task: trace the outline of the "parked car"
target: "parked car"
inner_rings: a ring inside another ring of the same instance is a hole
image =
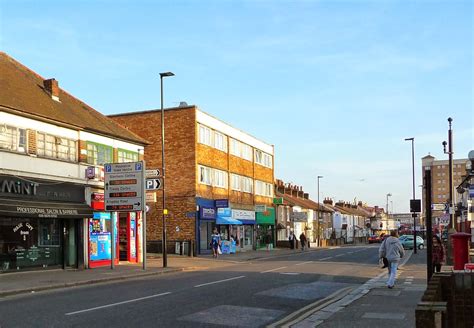
[[[414,239],[412,235],[405,235],[403,236],[407,236],[400,240],[404,249],[413,249],[414,247]],[[416,237],[416,242],[418,250],[419,249],[423,249],[425,245],[425,243],[422,237],[418,236]]]
[[[405,235],[407,234],[399,236],[399,238],[400,242],[401,242],[409,236],[410,235]]]
[[[372,235],[368,237],[368,240],[369,244],[372,243],[380,243],[382,242],[384,238],[384,234],[379,235],[381,236],[376,235]]]

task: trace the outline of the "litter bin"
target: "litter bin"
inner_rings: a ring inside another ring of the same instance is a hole
[[[465,264],[469,262],[469,240],[471,235],[467,233],[459,232],[460,233],[455,233],[451,235],[453,247],[454,270],[463,270]]]

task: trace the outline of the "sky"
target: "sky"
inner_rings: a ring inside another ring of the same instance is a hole
[[[62,88],[105,115],[160,108],[160,72],[172,71],[176,76],[164,80],[164,107],[175,107],[183,100],[275,147],[275,178],[303,187],[317,201],[317,176],[321,175],[319,191],[321,200],[326,197],[352,202],[356,200],[385,208],[389,192],[389,210],[396,213],[408,212],[412,191],[411,143],[404,138],[415,137],[416,197],[421,199],[421,158],[429,154],[438,159],[447,159],[441,143],[448,138],[448,116],[453,118],[454,159],[465,158],[474,147],[473,68],[473,28],[474,6],[472,1],[388,0],[366,1],[304,1],[300,0],[234,1],[227,0],[209,1],[122,1],[20,1],[0,0],[0,49],[45,78],[56,78]]]

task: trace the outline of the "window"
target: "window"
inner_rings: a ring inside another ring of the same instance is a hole
[[[255,162],[262,165],[267,167],[272,168],[272,156],[268,154],[256,149],[255,152]]]
[[[214,139],[214,147],[218,149],[223,151],[227,151],[226,139],[224,135],[218,132],[215,132]]]
[[[227,173],[223,171],[215,169],[214,170],[214,180],[212,184],[213,186],[217,187],[226,188],[227,186]]]
[[[251,146],[250,146],[246,144],[242,144],[242,158],[243,158],[247,160],[252,161],[252,150]]]
[[[253,180],[250,178],[246,177],[242,177],[242,191],[245,192],[252,193],[253,191]]]
[[[241,189],[241,176],[235,174],[231,174],[231,186],[232,190],[240,191]]]
[[[269,197],[273,197],[273,188],[272,184],[263,182],[258,180],[256,180],[255,183],[255,194],[258,195]]]
[[[26,129],[22,129],[4,124],[0,126],[0,149],[5,149],[13,151],[26,152],[27,139],[26,134]]]
[[[202,184],[211,185],[211,168],[203,166],[199,166],[199,182]]]
[[[240,158],[241,154],[241,147],[240,149],[241,144],[240,142],[232,138],[231,137],[229,142],[230,146],[230,152],[232,155],[239,156]]]
[[[210,128],[207,127],[202,125],[199,125],[199,142],[203,144],[205,144],[209,146],[212,146],[211,139],[211,132]]]
[[[87,142],[87,162],[91,164],[98,165],[102,165],[106,163],[111,163],[113,160],[113,148],[110,146],[89,142]]]
[[[118,161],[119,163],[132,162],[137,162],[138,160],[138,153],[136,152],[120,149],[118,149]]]
[[[37,155],[40,156],[58,159],[69,161],[77,161],[77,141],[61,137],[50,135],[46,133],[37,132]]]

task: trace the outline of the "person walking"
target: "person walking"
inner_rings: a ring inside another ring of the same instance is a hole
[[[214,258],[218,258],[220,245],[221,245],[221,237],[216,228],[215,228],[211,237],[211,241],[210,244],[213,251],[213,256]]]
[[[441,267],[444,262],[444,248],[440,238],[436,235],[433,235],[432,242],[432,258],[433,272],[441,272]]]
[[[269,250],[270,252],[270,247],[272,242],[272,238],[271,231],[268,231],[265,237],[266,248],[268,252]]]
[[[290,245],[290,249],[294,249],[295,247],[295,236],[293,232],[294,231],[290,231],[289,237],[288,237]]]
[[[301,250],[304,251],[306,247],[307,241],[307,239],[303,231],[300,236]]]
[[[390,237],[386,238],[382,243],[379,249],[379,258],[387,257],[388,263],[388,272],[389,274],[387,283],[387,287],[390,289],[394,288],[396,277],[397,271],[400,259],[404,256],[405,252],[401,243],[397,237],[397,231],[393,229],[390,233]]]

